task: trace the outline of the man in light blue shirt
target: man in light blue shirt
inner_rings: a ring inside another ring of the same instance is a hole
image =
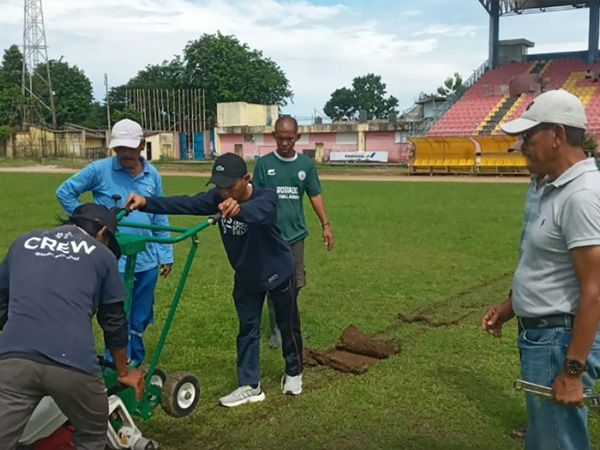
[[[146,196],[163,196],[162,181],[159,172],[140,155],[145,146],[142,127],[137,123],[127,119],[116,123],[112,129],[110,147],[115,150],[116,156],[93,162],[63,183],[56,191],[56,197],[65,211],[69,216],[80,203],[79,196],[85,192],[91,191],[95,202],[110,207],[116,206],[112,195],[118,195],[122,198],[116,205],[122,207],[129,193],[133,192]],[[130,334],[128,356],[136,365],[144,361],[145,353],[143,335],[146,328],[153,320],[154,293],[160,268],[160,274],[165,277],[170,273],[173,261],[172,245],[148,243],[146,250],[137,255],[130,318]],[[132,222],[159,225],[169,225],[167,216],[133,211],[129,218]],[[121,228],[124,232],[142,235],[169,236],[168,232]],[[124,276],[126,259],[122,257],[119,262],[119,272]]]

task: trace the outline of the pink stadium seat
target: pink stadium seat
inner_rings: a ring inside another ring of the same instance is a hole
[[[492,110],[503,98],[502,87],[506,87],[512,78],[520,74],[527,73],[537,62],[510,62],[485,73],[432,127],[427,134],[431,136],[441,136],[472,135]],[[584,61],[578,58],[552,60],[546,67],[544,75],[547,81],[547,89],[560,89],[574,72],[585,72],[588,68],[596,72],[600,71],[600,63],[590,66]],[[586,106],[590,128],[590,133],[600,136],[600,83],[594,83],[589,80],[581,79],[575,84],[576,88],[583,88],[588,90],[595,89]],[[510,115],[504,118],[509,120],[520,116],[535,97],[535,94],[523,94],[524,97]]]

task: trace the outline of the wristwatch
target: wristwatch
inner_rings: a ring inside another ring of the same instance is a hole
[[[587,364],[574,359],[567,359],[564,365],[564,369],[567,374],[571,376],[579,376],[583,374],[583,373],[587,371]]]

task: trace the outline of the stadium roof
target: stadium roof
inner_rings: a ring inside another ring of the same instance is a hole
[[[520,14],[535,13],[553,11],[585,8],[589,7],[590,1],[556,0],[500,0],[500,15],[505,16]],[[492,14],[492,0],[479,0],[479,1],[489,14]]]

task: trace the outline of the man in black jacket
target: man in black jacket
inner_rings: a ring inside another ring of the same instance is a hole
[[[226,153],[215,160],[210,181],[217,187],[195,196],[147,197],[131,194],[126,203],[128,207],[151,213],[161,214],[211,215],[218,212],[222,213],[221,228],[221,237],[231,265],[235,271],[234,290],[233,295],[239,320],[239,333],[237,339],[237,356],[238,388],[219,400],[223,406],[230,407],[264,400],[265,396],[259,381],[259,345],[261,313],[266,293],[273,299],[277,322],[282,335],[282,351],[285,361],[285,373],[281,381],[283,394],[299,395],[302,391],[303,352],[292,254],[289,246],[282,238],[277,223],[277,195],[274,190],[260,188],[251,184],[246,164],[243,159],[232,153]]]
[[[33,411],[43,396],[50,396],[74,426],[73,442],[78,450],[104,450],[107,440],[108,400],[96,353],[91,319],[95,313],[104,334],[105,343],[112,353],[120,382],[135,389],[137,398],[141,396],[144,386],[142,372],[127,369],[126,350],[128,339],[127,320],[124,310],[124,301],[127,295],[116,264],[121,251],[115,237],[117,222],[116,215],[104,206],[93,204],[84,204],[75,209],[69,220],[57,228],[26,233],[15,240],[0,265],[0,403],[0,449],[14,450]]]

